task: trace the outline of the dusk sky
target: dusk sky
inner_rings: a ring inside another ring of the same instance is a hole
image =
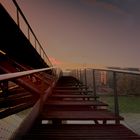
[[[76,64],[74,65],[80,64],[84,66],[91,64],[96,65],[126,67],[140,67],[140,28],[140,0],[17,0],[20,6],[41,43],[49,57],[55,61],[59,64]]]

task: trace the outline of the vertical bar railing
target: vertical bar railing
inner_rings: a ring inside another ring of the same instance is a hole
[[[86,67],[84,72],[85,80],[85,85],[87,88],[87,74]]]
[[[95,98],[96,96],[96,85],[95,74],[95,70],[93,68],[92,72],[93,84],[93,94]],[[96,101],[96,98],[95,99]]]
[[[119,97],[118,92],[117,88],[118,90],[117,79],[117,74],[121,73],[124,74],[139,75],[140,77],[140,71],[136,71],[122,70],[113,69],[109,69],[103,68],[105,69],[92,69],[92,74],[93,94],[96,98],[97,97],[97,93],[96,86],[97,85],[96,74],[95,72],[98,71],[104,71],[113,73],[113,92],[114,108],[113,108],[115,116],[115,122],[116,124],[120,124],[120,120],[119,117],[120,113],[119,102]],[[88,86],[87,83],[87,74],[86,69],[83,69],[82,74],[81,72],[81,68],[80,70],[80,81],[82,78],[84,83],[85,81],[85,85]]]
[[[114,95],[114,109],[116,118],[118,115],[119,117],[119,105],[118,100],[117,87],[117,79],[116,75],[117,77],[115,70],[113,73],[113,81]],[[119,124],[120,123],[119,119],[116,119],[116,124]]]
[[[79,81],[79,71],[80,70],[76,69],[76,77]],[[76,86],[79,86],[79,83],[77,83]]]
[[[79,72],[80,72],[80,81],[82,84],[82,77],[81,68]]]
[[[35,49],[37,49],[36,43],[36,39],[34,39],[35,44],[33,45],[35,45]]]
[[[74,77],[76,77],[76,70],[74,70]]]
[[[30,35],[32,34],[34,38],[34,41],[36,42],[32,43],[33,46],[39,54],[40,56],[48,66],[52,66],[52,64],[49,59],[44,50],[42,46],[38,40],[35,34],[32,29],[23,13],[20,8],[16,1],[17,0],[12,0],[16,8],[17,14],[16,16],[17,20],[17,24],[19,28],[21,28],[20,25],[21,24],[20,21],[20,15],[21,17],[24,21],[26,24],[28,29],[26,30],[28,30],[27,33],[27,37],[31,44],[31,40]],[[37,43],[39,47],[39,51],[37,51]]]
[[[30,30],[28,26],[28,39],[30,43]]]
[[[20,25],[19,16],[19,12],[17,8],[16,7],[17,17],[17,24],[20,29]]]
[[[78,80],[78,69],[76,69],[76,77]]]

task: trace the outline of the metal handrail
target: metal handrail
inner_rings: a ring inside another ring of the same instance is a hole
[[[19,14],[19,12],[21,16],[25,22],[28,27],[28,39],[30,42],[30,32],[31,32],[35,39],[35,47],[34,47],[36,50],[36,44],[37,42],[40,48],[40,52],[38,52],[42,58],[43,59],[44,59],[44,55],[45,56],[48,62],[49,63],[45,62],[49,65],[52,66],[52,64],[45,52],[42,46],[36,36],[32,29],[25,16],[19,6],[17,2],[15,1],[17,0],[12,0],[14,4],[17,9],[17,23],[20,28]],[[43,56],[41,56],[41,50],[43,52]]]
[[[18,78],[32,74],[40,72],[49,70],[57,68],[55,67],[50,67],[48,68],[44,68],[32,70],[25,71],[19,72],[10,73],[6,74],[1,74],[0,77],[0,81],[5,81],[14,79]]]
[[[129,74],[134,75],[140,75],[140,71],[136,71],[124,70],[119,69],[118,71],[118,69],[102,68],[95,68],[97,69],[91,68],[87,68],[89,69],[83,68],[85,69],[82,69],[84,71],[89,70],[87,69],[94,71],[92,72],[93,84],[93,92],[94,96],[97,96],[96,93],[97,95],[96,90],[96,84],[95,75],[95,71],[103,71],[112,72],[113,74],[113,82],[114,98],[114,111],[116,116],[119,116],[119,103],[118,98],[117,83],[117,73]],[[78,74],[79,75],[80,72],[80,76],[81,75],[81,68],[78,73],[77,69],[76,68],[75,73],[76,78]],[[120,123],[120,122],[117,118],[116,120],[116,124]],[[84,72],[84,77],[86,77],[86,72]],[[85,83],[87,82],[85,79]],[[79,80],[81,80],[80,78]]]
[[[140,75],[140,71],[136,71],[124,70],[112,69],[102,68],[104,69],[100,68],[102,69],[93,69],[99,71],[103,71],[114,72],[127,74]]]
[[[140,75],[140,71],[133,71],[120,69],[115,69],[107,68],[82,68],[78,70],[86,70],[84,69],[88,70],[89,69],[89,70],[102,71],[114,72],[121,73],[129,74]]]

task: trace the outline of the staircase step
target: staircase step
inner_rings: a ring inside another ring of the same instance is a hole
[[[95,102],[95,100],[91,101],[87,100],[47,100],[45,104],[45,106],[49,105],[54,106],[72,106],[70,107],[77,106],[109,106],[107,104],[96,100]]]
[[[87,87],[83,86],[57,86],[53,89],[56,90],[72,90],[70,89],[74,90],[81,89],[85,89]]]
[[[76,99],[74,98],[78,99],[82,99],[84,100],[88,99],[86,100],[95,99],[99,98],[99,96],[87,95],[78,95],[64,94],[53,94],[48,98],[54,99],[55,98],[59,99],[63,98],[61,99],[66,98],[71,98]]]
[[[72,139],[77,140],[115,140],[136,140],[140,139],[140,136],[139,136],[125,127],[126,126],[120,125],[82,125],[71,124],[69,125],[57,125],[59,126],[50,125],[46,124],[48,125],[43,125],[38,127],[38,128],[33,129],[27,134],[22,138],[28,140],[35,139],[39,139],[46,140],[44,139],[51,140],[74,140]]]
[[[111,112],[106,110],[102,110],[88,111],[65,111],[49,110],[45,110],[47,111],[43,111],[41,115],[41,118],[44,120],[58,120],[56,119],[63,120],[106,120],[104,121],[111,120],[123,120],[124,118],[120,116],[115,116],[115,114]]]
[[[92,93],[94,91],[88,90],[82,90],[78,89],[76,90],[72,89],[74,90],[70,89],[55,89],[54,88],[53,93],[57,92],[61,93],[59,92],[64,93],[70,93],[68,92],[73,93],[82,93],[91,92]]]

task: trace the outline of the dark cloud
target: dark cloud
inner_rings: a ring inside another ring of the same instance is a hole
[[[125,8],[124,4],[125,6],[126,0],[81,0],[81,4],[82,3],[91,7],[91,6],[95,8],[95,7],[97,8],[104,9],[104,10],[119,14],[123,15],[127,15],[129,13],[125,10],[124,6]]]

